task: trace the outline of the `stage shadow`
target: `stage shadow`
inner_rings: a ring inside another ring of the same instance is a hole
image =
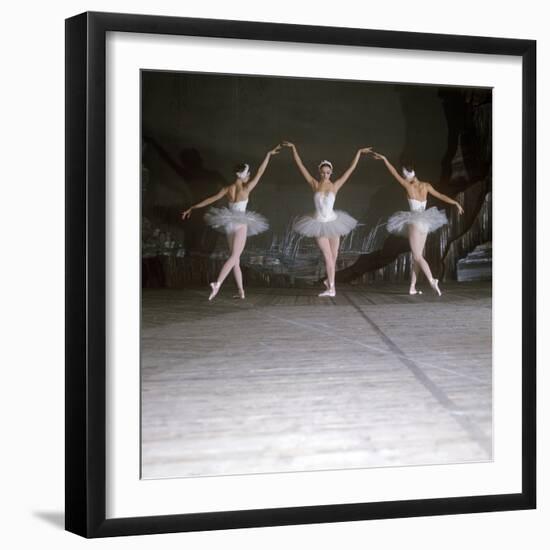
[[[34,511],[33,514],[35,517],[39,518],[48,523],[58,528],[65,529],[65,516],[64,512],[58,511]]]

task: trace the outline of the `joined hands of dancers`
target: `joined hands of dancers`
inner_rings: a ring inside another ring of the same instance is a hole
[[[456,207],[460,215],[464,210],[457,201],[435,190],[431,184],[418,179],[412,165],[404,165],[400,174],[384,155],[368,147],[358,149],[349,166],[339,177],[332,181],[333,165],[328,159],[318,163],[318,177],[313,177],[303,163],[295,145],[289,141],[284,141],[267,152],[255,175],[251,178],[250,165],[242,163],[236,166],[234,171],[235,179],[233,183],[182,212],[182,220],[189,219],[193,210],[207,206],[225,197],[228,201],[227,206],[219,208],[211,207],[204,216],[206,223],[215,229],[226,234],[230,255],[222,267],[216,281],[210,283],[211,291],[208,299],[213,300],[227,276],[232,270],[237,285],[238,293],[234,298],[245,299],[240,261],[247,237],[258,234],[268,229],[269,225],[265,217],[246,208],[250,194],[262,177],[272,156],[278,154],[282,147],[290,149],[297,167],[313,192],[314,213],[299,217],[294,223],[293,230],[304,236],[315,238],[324,259],[327,277],[323,280],[326,290],[320,293],[319,297],[332,297],[336,296],[335,283],[336,262],[340,244],[340,238],[354,229],[358,222],[345,211],[334,209],[336,195],[354,172],[362,155],[371,155],[374,159],[383,161],[389,172],[406,191],[410,211],[398,211],[388,218],[387,226],[388,232],[408,237],[412,258],[411,280],[409,291],[410,295],[423,294],[415,288],[418,275],[421,269],[434,291],[440,296],[439,281],[433,277],[429,266],[423,255],[427,235],[448,222],[445,212],[434,207],[426,209],[428,194]]]

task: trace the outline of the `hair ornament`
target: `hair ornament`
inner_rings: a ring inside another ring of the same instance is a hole
[[[409,181],[413,180],[415,176],[415,171],[413,170],[410,171],[406,169],[408,168],[403,167],[402,169],[402,173],[406,180]]]
[[[323,165],[327,165],[329,166],[331,170],[333,170],[333,166],[331,162],[327,160],[323,160],[323,162],[322,160],[318,166],[318,167],[320,170]]]
[[[245,168],[241,171],[240,172],[236,172],[237,177],[241,179],[243,179],[250,175],[249,165],[248,164],[244,164]]]

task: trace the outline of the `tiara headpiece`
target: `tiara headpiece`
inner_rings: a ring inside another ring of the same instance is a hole
[[[333,170],[333,166],[331,162],[327,160],[323,160],[318,166],[318,167],[320,170],[323,165],[327,165],[329,166],[331,170]]]

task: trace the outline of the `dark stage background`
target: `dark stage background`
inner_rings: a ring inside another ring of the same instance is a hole
[[[202,218],[206,209],[194,211],[190,221],[181,222],[180,211],[233,181],[233,166],[240,162],[249,162],[254,173],[268,150],[286,138],[295,143],[306,166],[315,176],[318,163],[325,158],[334,163],[334,178],[347,168],[359,147],[372,146],[383,153],[397,166],[402,161],[413,160],[419,178],[431,182],[442,192],[461,200],[467,213],[459,219],[448,205],[429,199],[429,204],[446,209],[451,224],[429,236],[426,253],[436,275],[443,279],[476,280],[491,278],[491,169],[492,95],[490,89],[482,89],[287,78],[144,71],[142,75],[142,173],[143,257],[142,282],[144,287],[180,287],[189,284],[205,284],[212,279],[227,255],[225,237],[207,227]],[[285,149],[271,161],[262,179],[250,197],[248,208],[260,212],[270,220],[270,231],[249,239],[242,261],[246,285],[300,286],[314,283],[324,274],[314,239],[300,238],[289,229],[294,216],[313,210],[312,193],[293,161],[290,151]],[[338,194],[335,208],[346,210],[362,224],[342,242],[337,281],[363,283],[375,280],[403,281],[409,277],[408,241],[387,234],[384,224],[389,214],[407,207],[406,196],[381,162],[363,156],[355,172]]]

